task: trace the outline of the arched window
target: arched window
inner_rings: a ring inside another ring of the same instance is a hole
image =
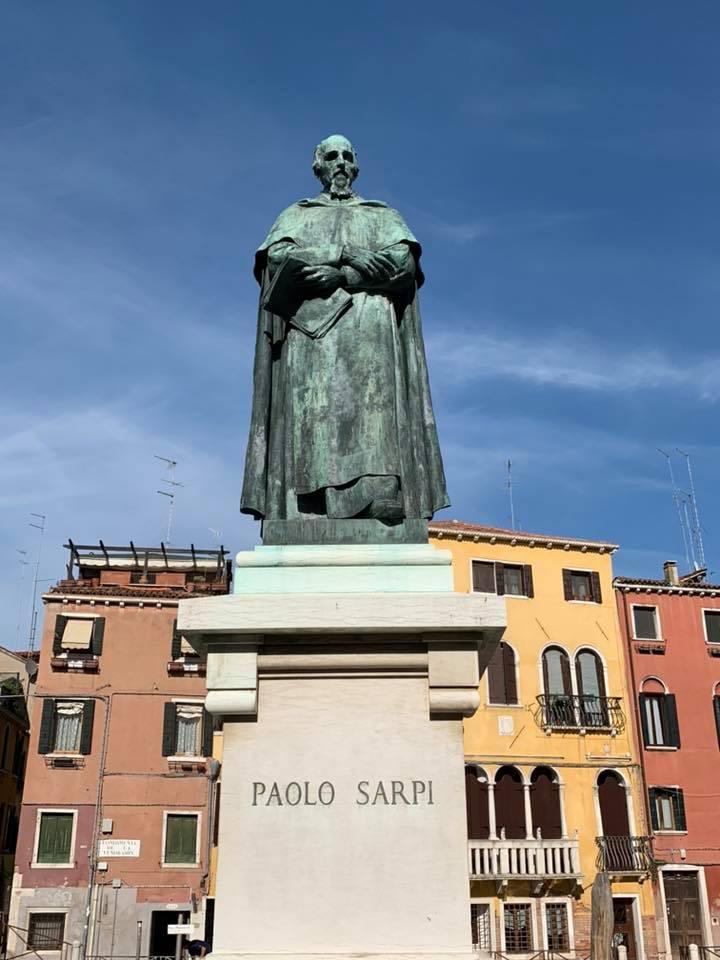
[[[467,764],[465,768],[465,779],[468,838],[477,840],[488,839],[489,833],[488,782],[486,773],[482,768]]]
[[[530,792],[533,834],[536,835],[539,827],[542,839],[560,839],[562,835],[562,822],[560,802],[560,791],[557,776],[549,767],[538,767],[532,772]]]
[[[575,663],[577,688],[580,699],[580,705],[581,725],[585,727],[606,727],[610,726],[602,660],[598,654],[590,650],[582,650],[577,653]]]
[[[508,643],[500,642],[487,666],[489,702],[493,704],[518,704],[518,693],[515,668],[515,653]]]
[[[498,833],[504,828],[506,839],[526,839],[526,831],[523,784],[522,777],[516,768],[510,766],[500,767],[496,775],[494,793],[496,816],[496,822]]]
[[[624,782],[616,772],[609,770],[605,770],[598,776],[598,791],[603,837],[625,837],[630,836],[630,831],[626,787]]]
[[[551,727],[571,727],[576,726],[575,714],[572,701],[572,689],[570,663],[567,653],[561,647],[549,647],[542,654],[543,684],[545,693],[544,710],[544,725]]]

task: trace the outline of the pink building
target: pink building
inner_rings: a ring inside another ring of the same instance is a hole
[[[213,907],[206,901],[215,804],[217,765],[212,759],[213,722],[203,708],[205,665],[175,628],[178,601],[194,593],[227,593],[231,574],[225,551],[169,548],[78,546],[70,542],[67,576],[44,596],[45,622],[17,850],[11,916],[10,952],[60,949],[76,941],[87,956],[175,955],[177,937],[168,933],[168,923],[193,925],[192,936],[204,938]]]
[[[652,850],[659,867],[656,894],[659,940],[664,940],[668,958],[686,958],[689,944],[720,945],[720,827],[717,820],[720,801],[720,585],[706,584],[703,571],[680,578],[676,563],[666,563],[662,579],[615,578],[619,617],[628,653],[629,684],[634,695],[634,710],[646,791],[647,818],[652,827]]]

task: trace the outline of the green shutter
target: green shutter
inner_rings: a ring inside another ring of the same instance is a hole
[[[681,747],[681,745],[676,700],[675,695],[668,694],[663,697],[663,703],[665,726],[667,733],[667,746]]]
[[[684,798],[682,789],[673,789],[671,792],[672,796],[674,825],[676,830],[683,831],[687,830]]]
[[[103,649],[103,643],[105,623],[105,618],[98,617],[94,619],[91,641],[91,651],[94,656],[99,657],[102,655]]]
[[[72,839],[73,813],[41,813],[37,853],[37,863],[60,864],[70,862]]]
[[[198,819],[196,815],[178,814],[168,814],[166,822],[166,835],[164,863],[191,864],[196,862],[197,846],[197,829]]]
[[[62,638],[67,620],[66,616],[60,614],[56,615],[53,645],[53,655],[58,656],[62,651]]]
[[[647,706],[648,694],[640,694],[638,698],[639,702],[639,707],[640,717],[643,739],[644,746],[651,746],[647,712]]]
[[[82,725],[80,743],[80,753],[84,755],[90,755],[92,748],[92,740],[93,724],[95,704],[94,700],[85,700],[83,706],[83,710]]]
[[[213,747],[213,716],[207,710],[203,710],[202,723],[203,723],[202,734],[202,742],[203,756],[207,758],[212,757]]]
[[[657,792],[656,788],[649,788],[648,792],[649,798],[649,804],[652,830],[656,833],[659,829],[659,825],[657,805]]]
[[[177,711],[176,704],[171,702],[164,703],[164,717],[162,741],[162,756],[171,756],[175,754],[176,748],[176,717]]]
[[[171,646],[171,659],[176,660],[180,658],[181,654],[181,636],[177,630],[177,618],[173,622],[173,630]]]
[[[41,723],[38,744],[38,754],[47,754],[52,752],[54,748],[56,723],[55,710],[55,700],[51,698],[45,698],[43,702]]]

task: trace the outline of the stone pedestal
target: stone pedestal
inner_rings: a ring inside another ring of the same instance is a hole
[[[238,556],[234,596],[181,601],[177,627],[195,644],[208,650],[208,710],[225,718],[213,957],[342,957],[359,953],[382,957],[471,956],[463,762],[462,719],[478,707],[478,680],[505,628],[503,598],[453,594],[449,553],[421,544],[377,546],[264,547]]]

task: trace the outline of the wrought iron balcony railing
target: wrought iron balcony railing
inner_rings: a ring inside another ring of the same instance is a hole
[[[598,853],[596,860],[596,865],[599,871],[604,871],[615,874],[649,874],[655,872],[655,862],[652,855],[650,838],[645,836],[604,836],[596,838]]]
[[[602,697],[583,695],[563,695],[554,694],[537,696],[538,705],[534,712],[536,721],[543,729],[563,731],[576,730],[601,730],[613,733],[621,732],[625,726],[625,717],[622,708],[622,700],[618,697]]]

